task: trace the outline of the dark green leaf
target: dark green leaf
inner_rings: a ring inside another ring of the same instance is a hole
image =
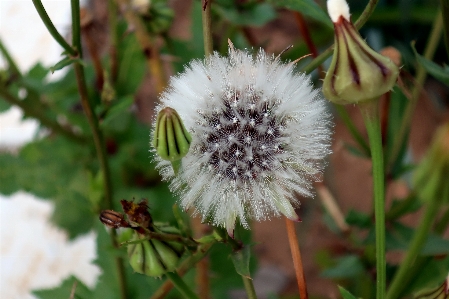
[[[353,225],[358,227],[361,228],[368,228],[372,226],[373,222],[370,216],[368,215],[354,210],[350,210],[347,215],[345,220],[349,225]]]
[[[343,299],[357,299],[357,298],[344,288],[340,286],[338,286],[341,296],[342,294]]]
[[[264,3],[252,3],[243,7],[238,7],[232,6],[228,7],[224,6],[213,6],[216,11],[224,18],[230,22],[235,25],[244,26],[254,26],[259,27],[276,18],[276,12],[270,4]]]
[[[63,281],[61,285],[52,289],[46,289],[34,291],[32,293],[41,299],[49,299],[62,298],[66,299],[70,298],[72,291],[74,293],[73,299],[89,299],[93,298],[92,295],[92,291],[87,288],[84,284],[75,277],[71,276]]]
[[[322,272],[322,276],[329,278],[354,278],[358,276],[363,273],[364,269],[363,265],[358,256],[354,255],[348,255],[337,260],[337,264],[333,267]]]
[[[292,10],[297,11],[318,21],[323,23],[332,28],[334,27],[329,17],[319,5],[313,0],[269,0],[270,3],[272,3],[278,7],[282,8],[286,8]]]
[[[429,73],[437,79],[446,85],[449,86],[449,73],[447,70],[435,63],[418,54],[414,46],[413,42],[411,45],[417,59],[417,60],[427,71]]]
[[[367,154],[363,151],[361,150],[357,147],[351,145],[345,142],[344,145],[345,148],[352,154],[357,157],[365,158],[369,158],[371,156],[367,156]]]
[[[118,99],[116,104],[109,109],[106,115],[106,116],[101,124],[102,127],[108,126],[113,120],[120,116],[124,116],[124,114],[129,113],[129,108],[133,105],[134,101],[134,96],[132,95],[128,95],[124,97],[119,99]],[[122,126],[123,128],[121,129],[127,129],[125,128],[129,126]],[[118,120],[122,123],[123,123],[123,119]]]
[[[250,250],[250,246],[244,246],[240,251],[234,252],[231,256],[235,269],[237,273],[243,276],[251,279],[250,274],[249,265],[251,253]]]

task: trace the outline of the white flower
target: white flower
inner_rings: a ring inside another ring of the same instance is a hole
[[[330,114],[326,111],[325,102],[314,87],[306,74],[294,74],[294,63],[286,64],[260,50],[255,56],[245,51],[236,50],[231,46],[228,57],[222,57],[216,53],[204,61],[192,61],[183,73],[171,79],[169,88],[163,94],[157,112],[166,107],[174,108],[179,114],[192,138],[189,152],[184,158],[178,175],[174,176],[170,162],[157,158],[159,171],[165,180],[171,180],[170,189],[180,195],[181,207],[201,215],[204,221],[226,228],[231,236],[237,219],[247,228],[249,219],[261,220],[282,214],[293,220],[299,220],[294,208],[299,206],[296,195],[311,196],[311,184],[323,168],[323,160],[330,151]]]

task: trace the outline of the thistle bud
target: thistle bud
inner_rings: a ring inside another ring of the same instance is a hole
[[[334,24],[335,34],[335,45],[333,58],[330,66],[323,83],[323,93],[326,98],[332,102],[339,104],[361,103],[376,99],[383,94],[391,90],[397,79],[399,72],[399,68],[389,59],[376,52],[368,46],[350,20],[349,8],[345,0],[328,0],[327,4],[329,14]]]
[[[131,241],[141,241],[139,242],[128,245],[128,251],[129,261],[131,266],[135,272],[147,275],[147,276],[158,277],[167,272],[171,272],[175,270],[180,258],[176,250],[171,247],[167,242],[151,239],[153,240],[148,240],[143,236],[135,233]]]
[[[178,171],[182,158],[188,153],[191,141],[191,137],[185,128],[183,123],[180,117],[176,111],[170,107],[166,107],[160,111],[157,118],[153,141],[153,146],[156,150],[157,154],[163,159],[171,162],[175,173]]]

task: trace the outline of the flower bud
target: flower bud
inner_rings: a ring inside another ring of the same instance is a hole
[[[148,240],[143,236],[135,233],[131,241],[142,241],[128,245],[128,251],[129,261],[131,266],[135,272],[147,275],[148,276],[158,277],[167,272],[171,272],[175,270],[180,258],[178,254],[168,243],[162,241],[151,239],[153,240]]]
[[[328,11],[334,24],[335,34],[335,45],[333,58],[330,66],[323,83],[323,94],[329,100],[337,104],[354,104],[366,102],[377,98],[383,94],[391,90],[397,79],[399,72],[399,68],[389,59],[376,52],[368,46],[350,20],[349,13],[349,9],[346,2],[341,0],[328,0]]]
[[[191,141],[191,137],[185,128],[183,123],[177,112],[168,106],[160,111],[157,118],[153,141],[153,146],[156,150],[157,154],[163,159],[172,162],[173,168],[176,174],[182,158],[188,153]]]
[[[101,213],[99,218],[102,223],[108,227],[117,229],[118,228],[125,227],[129,227],[129,223],[124,219],[124,215],[115,211],[111,210],[103,210]]]

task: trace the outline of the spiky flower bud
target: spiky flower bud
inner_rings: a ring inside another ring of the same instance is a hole
[[[183,123],[177,112],[173,109],[169,107],[166,107],[159,112],[156,122],[156,127],[153,138],[153,146],[160,158],[171,162],[176,174],[180,166],[180,160],[188,153],[191,141],[191,137],[185,128]]]
[[[330,66],[323,83],[323,94],[329,100],[337,104],[354,104],[366,102],[377,98],[383,94],[391,90],[397,79],[399,72],[399,68],[389,59],[376,52],[368,46],[350,20],[349,8],[345,0],[328,0],[327,4],[329,14],[334,24],[335,34],[335,45],[333,58]]]
[[[165,273],[174,271],[178,264],[180,257],[178,251],[169,244],[169,243],[153,239],[149,240],[144,238],[146,237],[135,232],[131,241],[136,241],[136,243],[128,244],[128,251],[129,261],[131,266],[135,272],[147,275],[148,276],[159,277]]]

